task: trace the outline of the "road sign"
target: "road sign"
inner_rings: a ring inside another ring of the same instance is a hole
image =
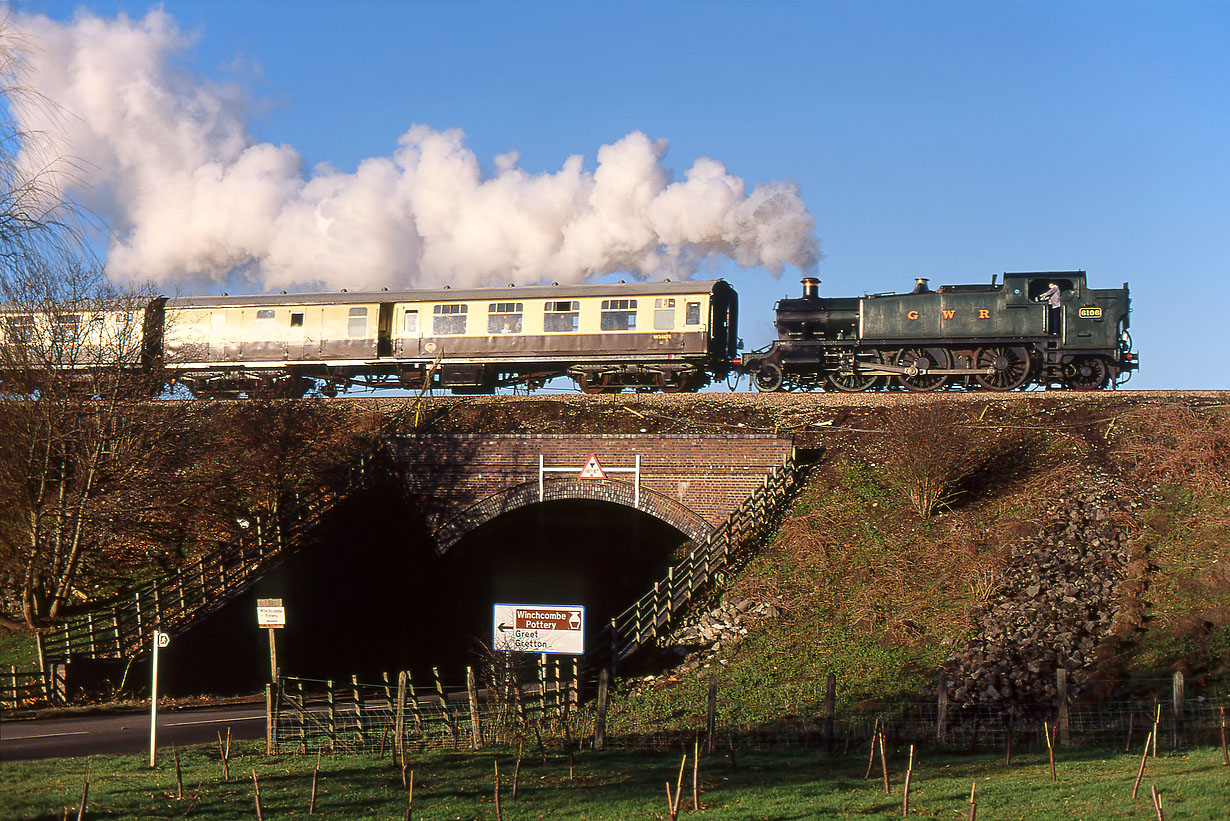
[[[606,478],[606,474],[597,459],[596,454],[591,453],[586,463],[578,476],[579,479],[601,480]]]
[[[170,641],[170,636],[168,633],[161,631],[154,631],[154,639],[155,643],[158,648],[164,648],[168,646]]]
[[[503,651],[581,655],[584,651],[584,607],[577,605],[544,605],[496,604],[494,608],[493,631],[493,649]]]
[[[282,599],[258,599],[257,606],[258,627],[277,628],[285,627],[285,609],[282,605]]]

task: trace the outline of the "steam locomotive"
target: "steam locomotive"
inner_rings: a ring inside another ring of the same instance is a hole
[[[1001,284],[994,275],[989,284],[945,285],[932,290],[927,279],[917,278],[913,292],[873,294],[854,298],[821,298],[818,279],[804,278],[802,298],[780,300],[776,307],[777,339],[764,349],[742,356],[742,365],[759,391],[823,388],[851,393],[885,386],[914,391],[932,391],[951,386],[1006,392],[1035,385],[1091,391],[1126,382],[1139,365],[1128,331],[1130,308],[1129,288],[1090,289],[1084,271],[1005,273]]]
[[[47,347],[36,357],[82,373],[113,364],[110,340],[123,340],[120,366],[145,372],[155,368],[200,397],[332,395],[353,387],[444,388],[458,394],[493,393],[499,387],[539,388],[554,377],[570,377],[582,392],[691,391],[746,371],[759,391],[824,388],[849,392],[889,386],[924,392],[951,385],[1002,391],[1038,384],[1088,390],[1124,382],[1139,365],[1128,335],[1129,289],[1090,289],[1079,272],[1005,274],[1003,284],[943,286],[932,292],[921,279],[911,294],[877,294],[856,298],[821,298],[818,279],[805,278],[802,298],[780,300],[776,307],[777,339],[764,349],[739,356],[737,293],[723,280],[352,293],[158,298],[133,307],[65,306],[41,313],[0,307],[0,346]]]

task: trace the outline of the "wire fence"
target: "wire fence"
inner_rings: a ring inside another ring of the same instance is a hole
[[[608,729],[604,722],[608,709],[573,670],[562,676],[541,666],[538,681],[520,682],[516,687],[445,686],[437,676],[425,687],[416,687],[406,674],[377,684],[286,678],[273,702],[271,753],[420,751],[430,749],[476,749],[487,745],[523,746],[539,751],[593,747],[598,736],[604,749],[664,751],[688,750],[698,743],[713,751],[808,747],[844,754],[866,748],[881,736],[887,749],[915,747],[954,752],[1045,753],[1048,749],[1138,752],[1147,746],[1155,752],[1225,745],[1225,715],[1230,698],[1214,693],[1179,699],[1161,696],[1168,679],[1155,682],[1158,696],[1064,705],[1059,703],[946,705],[939,699],[836,709],[827,715],[823,706],[769,722],[742,722],[723,718],[720,703],[688,705],[681,713],[693,717],[648,730]]]

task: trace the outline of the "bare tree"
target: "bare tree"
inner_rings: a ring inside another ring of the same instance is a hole
[[[0,564],[20,592],[23,618],[30,626],[58,618],[72,598],[90,595],[77,584],[84,570],[92,580],[113,573],[130,561],[143,561],[164,542],[156,536],[201,509],[201,499],[214,490],[198,457],[209,441],[208,426],[199,425],[202,402],[149,402],[162,388],[163,378],[148,340],[157,330],[156,300],[145,294],[116,292],[95,269],[75,266],[53,270],[31,263],[0,282],[0,442]]]
[[[77,167],[71,158],[59,152],[54,134],[22,130],[23,114],[39,107],[42,121],[55,123],[60,116],[54,105],[22,83],[24,45],[5,19],[0,18],[0,483],[0,573],[20,595],[22,620],[33,626],[57,618],[73,598],[90,595],[80,580],[102,578],[167,543],[155,535],[179,528],[201,509],[200,500],[211,485],[191,461],[202,449],[204,430],[193,422],[195,403],[150,403],[164,382],[157,358],[160,301],[151,293],[119,290],[107,282],[80,237],[81,213],[63,194]]]

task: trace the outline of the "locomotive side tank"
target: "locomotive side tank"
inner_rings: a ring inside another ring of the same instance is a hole
[[[820,297],[818,279],[804,279],[802,299],[782,299],[776,306],[778,337],[768,348],[742,356],[743,367],[753,375],[753,382],[760,391],[821,387],[848,392],[887,386],[922,392],[952,386],[1003,391],[1038,385],[1086,390],[1124,383],[1139,364],[1128,335],[1130,304],[1128,285],[1112,289],[1089,288],[1084,271],[1005,273],[1003,283],[942,286],[932,291],[927,279],[917,279],[913,291],[834,299]]]

